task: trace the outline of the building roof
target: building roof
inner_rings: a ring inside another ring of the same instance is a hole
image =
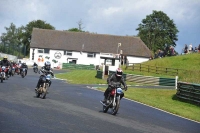
[[[44,29],[33,28],[30,47],[33,48],[45,48],[61,50],[78,51],[88,52],[107,53],[111,53],[115,54],[117,53],[118,43],[122,43],[118,50],[118,54],[122,49],[124,55],[142,57],[148,57],[148,59],[151,55],[151,52],[141,39],[139,37],[125,36],[107,35],[101,34],[97,34],[82,32],[77,32],[63,31]]]

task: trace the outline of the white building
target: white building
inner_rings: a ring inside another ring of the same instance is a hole
[[[151,55],[151,52],[139,37],[125,36],[106,35],[100,34],[95,34],[83,32],[76,32],[62,31],[42,29],[34,28],[32,34],[30,48],[30,60],[38,63],[41,67],[47,59],[52,63],[53,67],[62,66],[62,63],[70,63],[90,65],[90,64],[97,65],[102,65],[106,63],[106,65],[110,65],[119,66],[119,59],[125,63],[127,62],[127,58],[129,63],[140,63],[148,60]],[[121,57],[125,59],[121,59]],[[106,57],[106,62],[105,60]]]

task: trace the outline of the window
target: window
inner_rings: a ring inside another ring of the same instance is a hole
[[[96,53],[89,53],[88,52],[87,57],[94,58],[96,57]]]
[[[65,51],[65,55],[72,56],[72,51]]]
[[[44,53],[49,54],[50,49],[44,49]]]
[[[42,53],[49,54],[50,49],[38,49],[38,53]]]
[[[44,53],[44,49],[38,49],[38,53]]]

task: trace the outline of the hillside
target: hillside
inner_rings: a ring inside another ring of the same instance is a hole
[[[143,64],[153,66],[169,68],[183,69],[181,72],[180,70],[177,76],[179,77],[179,81],[195,83],[200,83],[200,53],[193,53],[191,54],[183,55],[173,56],[169,57],[159,58],[142,63]],[[141,75],[147,75],[167,77],[169,76],[170,77],[169,75],[157,75],[153,73],[145,73],[140,72]],[[138,72],[134,71],[130,73],[133,73],[138,74],[139,74],[140,73]],[[131,72],[129,71],[131,70],[127,71],[125,69],[125,72],[129,73]],[[185,71],[186,70],[188,71]]]

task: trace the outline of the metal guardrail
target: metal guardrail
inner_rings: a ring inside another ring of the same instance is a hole
[[[195,102],[199,104],[200,102],[200,84],[195,84],[183,82],[178,82],[177,85],[177,90],[176,95],[178,98],[185,99],[190,101]]]

